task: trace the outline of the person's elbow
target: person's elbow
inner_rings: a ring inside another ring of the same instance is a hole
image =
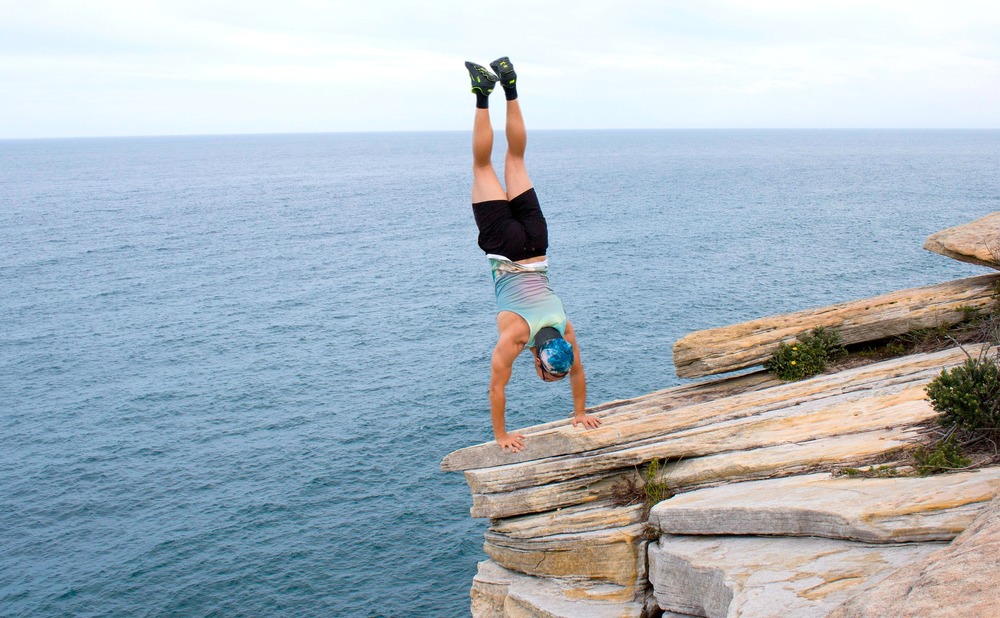
[[[505,385],[497,383],[491,383],[489,390],[489,395],[491,400],[496,399],[501,399],[505,398]]]

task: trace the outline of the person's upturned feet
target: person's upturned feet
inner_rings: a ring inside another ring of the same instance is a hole
[[[504,56],[490,63],[490,66],[499,78],[500,83],[505,89],[509,87],[512,88],[516,86],[516,75],[513,66],[508,57]]]
[[[505,93],[505,98],[509,101],[517,98],[516,81],[516,75],[513,66],[508,57],[505,56],[493,61],[490,65],[499,77],[499,81],[503,88]]]
[[[493,90],[498,78],[484,67],[466,60],[465,65],[469,72],[472,86],[472,92],[476,92],[488,96]]]
[[[493,91],[498,78],[484,67],[466,60],[465,65],[468,70],[471,79],[472,91],[477,97],[477,108],[488,109],[488,96]]]

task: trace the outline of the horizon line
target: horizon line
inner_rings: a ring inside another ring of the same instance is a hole
[[[472,133],[470,129],[418,129],[351,131],[289,131],[226,133],[184,133],[77,135],[20,137],[0,137],[0,142],[15,141],[72,140],[79,139],[130,139],[153,138],[237,137],[299,136],[316,135],[424,134],[439,133]],[[659,127],[655,128],[532,128],[531,132],[630,132],[647,131],[651,132],[724,131],[965,131],[1000,131],[1000,127]]]

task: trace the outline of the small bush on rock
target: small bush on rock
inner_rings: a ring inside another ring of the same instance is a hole
[[[954,438],[950,437],[939,441],[931,447],[921,447],[912,453],[916,464],[916,469],[920,476],[925,476],[963,468],[970,465],[971,459],[963,455],[959,446],[954,443]]]
[[[835,330],[818,327],[808,334],[791,343],[782,343],[764,367],[773,372],[782,380],[791,381],[800,380],[820,373],[826,368],[827,363],[844,355],[846,351],[842,344],[840,334]]]
[[[627,506],[642,503],[644,504],[646,513],[656,504],[672,497],[673,493],[666,482],[656,478],[664,463],[659,460],[654,458],[640,475],[640,479],[630,476],[611,486],[612,500],[617,506]]]
[[[988,438],[1000,439],[1000,357],[990,353],[990,345],[985,345],[977,358],[969,356],[961,366],[943,370],[940,375],[930,382],[925,389],[934,409],[941,414],[937,421],[948,428],[945,437],[929,447],[922,447],[913,452],[917,472],[923,476],[968,467],[972,460],[963,454],[962,446],[955,444],[956,431],[973,437],[964,444],[970,445]]]
[[[926,386],[927,394],[935,410],[941,413],[939,421],[942,425],[956,425],[961,428],[996,434],[1000,428],[1000,369],[997,358],[984,352],[977,358],[968,358],[963,365],[944,371]]]
[[[645,499],[648,509],[660,502],[671,498],[673,495],[666,482],[657,480],[656,478],[662,465],[659,459],[654,459],[650,463],[644,476],[645,480],[644,487]]]

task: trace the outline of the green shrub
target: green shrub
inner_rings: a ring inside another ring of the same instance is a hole
[[[921,447],[912,453],[916,464],[916,469],[920,476],[925,476],[962,468],[970,465],[971,460],[963,455],[959,446],[955,445],[953,436],[939,441],[931,448]]]
[[[788,381],[800,380],[821,373],[826,367],[828,362],[843,356],[846,352],[842,344],[839,333],[835,330],[818,327],[808,334],[791,343],[781,343],[771,358],[765,365],[767,369],[777,374],[780,379]]]
[[[657,480],[656,478],[662,465],[659,459],[654,459],[650,463],[644,475],[644,484],[645,502],[648,509],[660,502],[671,498],[673,495],[666,482]]]
[[[969,358],[960,366],[944,371],[926,386],[926,392],[935,410],[941,413],[940,423],[947,426],[956,425],[964,429],[988,431],[995,434],[1000,426],[1000,371],[996,358],[984,353],[977,358]]]
[[[632,476],[628,476],[611,487],[612,501],[619,506],[627,506],[641,503],[645,505],[646,514],[656,504],[672,497],[673,493],[666,482],[656,479],[664,463],[655,458],[649,464],[644,471],[640,474],[638,479]]]
[[[827,329],[823,327],[817,327],[813,332],[811,337],[807,336],[806,340],[810,344],[823,350],[829,360],[835,360],[845,355],[846,351],[842,343],[841,337],[837,331],[833,329]]]

